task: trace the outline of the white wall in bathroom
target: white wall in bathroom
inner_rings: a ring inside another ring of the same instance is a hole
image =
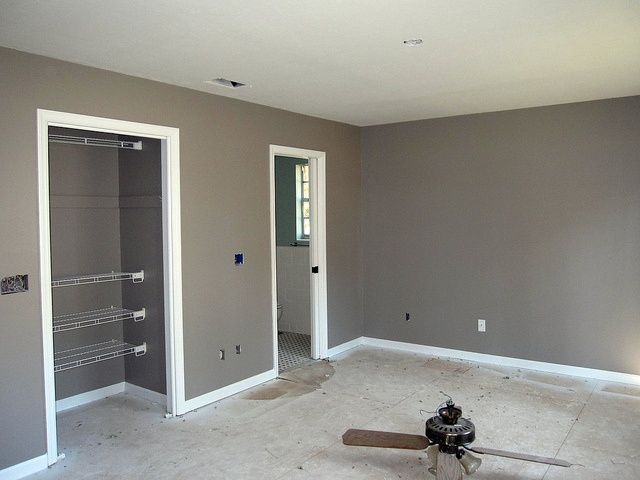
[[[278,246],[276,251],[277,257],[277,285],[278,303],[283,305],[283,313],[278,326],[279,330],[306,334],[310,334],[310,270],[309,247],[303,246],[294,247],[288,246]]]

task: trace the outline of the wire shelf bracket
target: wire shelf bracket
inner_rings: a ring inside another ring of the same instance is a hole
[[[64,315],[54,316],[53,321],[53,331],[54,333],[114,322],[132,319],[136,322],[144,320],[146,315],[146,309],[134,310],[112,307],[95,310]]]
[[[137,272],[113,272],[101,274],[85,275],[66,277],[53,280],[51,284],[52,288],[97,283],[116,281],[124,281],[131,280],[135,283],[140,283],[144,281],[144,270]]]
[[[58,372],[115,358],[133,354],[140,357],[146,353],[146,341],[140,345],[135,345],[113,339],[109,341],[75,348],[61,351],[54,353],[54,372]]]

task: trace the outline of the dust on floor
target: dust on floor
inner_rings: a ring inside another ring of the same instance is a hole
[[[473,478],[480,480],[640,479],[640,393],[638,387],[436,358],[423,355],[360,346],[331,360],[285,373],[281,378],[177,418],[164,419],[162,407],[123,393],[61,414],[58,421],[60,450],[67,457],[31,479],[103,480],[127,478],[180,479],[271,479],[275,480],[360,479],[430,479],[425,452],[352,447],[342,445],[341,436],[349,427],[423,434],[425,421],[445,398],[441,392],[450,394],[477,426],[476,445],[566,459],[576,465],[568,469],[487,456]]]

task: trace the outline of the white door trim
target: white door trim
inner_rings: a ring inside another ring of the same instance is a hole
[[[179,415],[185,413],[184,361],[183,340],[180,195],[179,129],[169,127],[61,112],[37,109],[38,157],[40,281],[43,342],[47,454],[47,461],[50,466],[58,460],[52,318],[51,270],[49,204],[49,175],[48,132],[49,126],[55,126],[162,139],[163,230],[165,281],[165,306],[167,354],[167,413]]]
[[[327,271],[326,248],[326,152],[276,145],[270,145],[270,217],[271,251],[272,295],[272,308],[274,367],[277,373],[278,365],[277,293],[277,281],[275,199],[275,156],[283,156],[301,158],[309,160],[310,186],[311,226],[310,243],[310,266],[319,266],[319,271],[316,275],[310,272],[311,280],[311,356],[315,359],[326,358],[328,348],[327,303]]]
[[[309,156],[310,194],[310,216],[311,222],[310,243],[310,266],[319,266],[319,272],[311,275],[311,321],[312,325],[311,356],[314,359],[326,358],[328,349],[327,302],[327,273],[326,250],[326,177],[325,170],[326,158],[324,152],[320,155]]]

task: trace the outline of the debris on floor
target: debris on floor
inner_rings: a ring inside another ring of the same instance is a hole
[[[67,457],[28,480],[76,480],[139,477],[146,478],[225,480],[229,479],[300,480],[342,478],[353,480],[387,479],[422,480],[429,478],[429,462],[422,451],[353,448],[349,450],[339,441],[346,428],[367,429],[423,434],[426,411],[443,401],[440,391],[447,392],[468,409],[469,417],[478,428],[477,445],[547,456],[558,456],[576,463],[570,468],[543,465],[497,457],[484,457],[482,466],[472,478],[498,480],[569,480],[594,479],[637,480],[640,476],[638,425],[634,420],[640,417],[640,387],[446,359],[363,346],[344,353],[328,362],[320,361],[281,373],[281,378],[204,407],[179,418],[165,419],[163,408],[133,396],[121,394],[58,414],[59,450]],[[105,438],[112,433],[118,438]]]
[[[240,397],[249,400],[272,400],[277,398],[286,397],[299,396],[316,390],[334,374],[334,368],[330,362],[322,360],[305,366],[287,371],[283,373],[276,379],[263,385],[256,387],[248,392]]]

